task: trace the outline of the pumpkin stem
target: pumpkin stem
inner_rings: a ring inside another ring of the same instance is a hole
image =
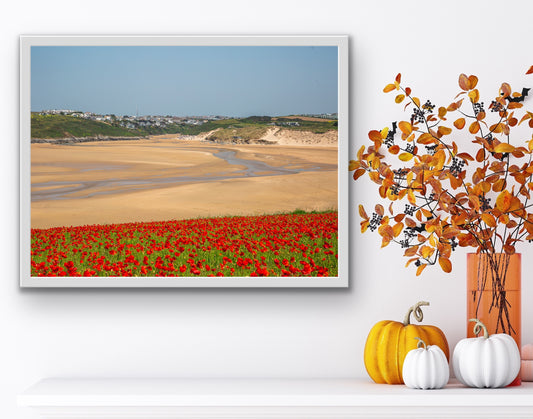
[[[424,301],[420,301],[413,306],[409,308],[409,309],[405,316],[403,323],[404,327],[410,324],[410,317],[411,313],[413,313],[415,318],[418,322],[422,322],[423,318],[423,314],[422,310],[420,306],[430,306],[429,302]]]
[[[419,341],[417,344],[417,349],[422,348],[422,347],[426,350],[427,350],[427,346],[425,342],[420,338],[419,337],[415,337],[413,338]]]
[[[469,319],[470,322],[474,322],[476,323],[473,330],[476,337],[483,329],[483,336],[485,339],[489,338],[489,333],[487,328],[479,319],[475,318],[471,319]]]

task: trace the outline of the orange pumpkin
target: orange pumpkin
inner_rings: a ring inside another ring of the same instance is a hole
[[[436,345],[440,347],[449,361],[449,348],[447,340],[442,330],[435,326],[427,325],[410,325],[410,317],[412,312],[419,323],[423,320],[422,306],[430,303],[422,301],[411,307],[407,313],[403,322],[389,321],[381,321],[374,325],[369,334],[365,345],[364,356],[365,367],[369,375],[376,383],[403,384],[402,370],[405,357],[410,350],[417,348],[418,341],[414,338],[420,338],[429,345]]]

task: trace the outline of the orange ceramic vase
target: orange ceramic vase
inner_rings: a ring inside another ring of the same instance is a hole
[[[468,320],[474,318],[481,320],[487,327],[489,334],[506,333],[513,337],[519,349],[521,348],[521,254],[508,255],[503,253],[481,254],[468,253],[467,258],[467,337],[475,337],[472,325]],[[514,386],[521,384],[520,375],[509,385]]]

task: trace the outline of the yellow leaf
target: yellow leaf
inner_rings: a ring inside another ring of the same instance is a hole
[[[400,154],[399,154],[398,158],[402,161],[406,162],[412,159],[413,158],[413,154],[411,153],[405,152]]]
[[[472,89],[468,94],[469,97],[473,104],[474,103],[478,103],[479,101],[479,96],[480,98],[479,91],[476,89]]]
[[[447,109],[444,107],[439,107],[438,112],[438,114],[439,118],[445,120],[445,118],[444,118],[447,112]]]
[[[420,102],[419,98],[415,97],[413,97],[412,100],[419,109],[420,107]]]
[[[420,254],[426,259],[427,259],[432,256],[435,250],[435,249],[429,246],[424,245],[420,250]]]
[[[384,93],[387,93],[394,90],[397,90],[397,86],[394,84],[387,84],[383,90]]]
[[[386,139],[388,135],[389,131],[389,129],[390,128],[386,127],[382,129],[380,133],[382,139]]]
[[[399,104],[400,103],[405,99],[405,95],[404,94],[400,94],[395,97],[395,102]]]
[[[510,153],[514,151],[515,149],[515,147],[507,143],[501,143],[494,147],[494,152],[501,153]]]
[[[355,160],[350,160],[349,163],[349,171],[352,171],[358,169],[360,166],[360,162]]]

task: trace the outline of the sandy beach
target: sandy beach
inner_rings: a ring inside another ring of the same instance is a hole
[[[324,210],[337,208],[337,146],[330,137],[311,141],[299,132],[293,138],[271,134],[278,144],[268,145],[252,145],[211,144],[200,137],[186,140],[175,135],[155,136],[145,140],[62,144],[31,144],[31,179],[32,187],[31,228],[145,221],[155,221],[228,215],[256,215],[297,210]]]

